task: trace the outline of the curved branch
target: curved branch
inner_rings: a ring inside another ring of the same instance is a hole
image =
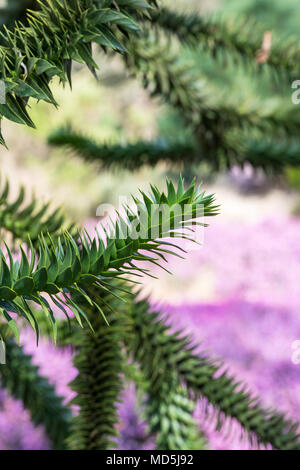
[[[11,252],[7,247],[8,265],[4,253],[0,257],[0,313],[13,329],[18,328],[8,312],[13,312],[27,319],[38,335],[38,325],[28,300],[40,305],[52,324],[55,337],[57,327],[52,309],[42,293],[49,294],[54,303],[67,315],[66,305],[72,310],[82,327],[81,317],[89,323],[85,313],[72,300],[71,294],[84,294],[92,307],[96,307],[101,315],[105,318],[102,309],[86,293],[87,286],[95,285],[103,292],[107,291],[107,279],[122,278],[123,274],[139,275],[148,272],[133,262],[147,261],[156,265],[165,260],[164,254],[172,252],[174,245],[161,239],[166,238],[190,238],[190,232],[200,216],[212,216],[217,214],[218,206],[214,206],[214,196],[207,196],[193,182],[186,191],[181,178],[176,191],[172,182],[167,181],[167,193],[160,192],[156,187],[152,187],[152,193],[148,196],[141,191],[142,199],[133,198],[134,207],[126,208],[126,217],[120,217],[109,227],[103,229],[106,236],[97,235],[92,239],[85,232],[76,240],[68,233],[64,233],[58,241],[52,241],[49,235],[46,240],[41,235],[37,258],[35,249],[31,248],[31,255],[27,256],[21,247],[20,262],[14,260]]]
[[[245,391],[245,387],[224,372],[220,375],[221,366],[213,362],[205,355],[196,354],[194,344],[190,338],[182,336],[180,332],[169,334],[169,328],[162,321],[158,313],[149,313],[149,304],[145,301],[139,301],[132,307],[133,330],[132,341],[130,347],[135,360],[139,362],[146,376],[155,378],[155,387],[158,391],[170,376],[169,370],[176,371],[178,377],[195,396],[206,398],[215,408],[220,416],[237,420],[248,433],[251,441],[255,440],[264,445],[271,444],[273,448],[284,450],[300,450],[300,437],[298,424],[286,419],[282,414],[262,408],[258,400]],[[219,419],[219,424],[224,420]]]

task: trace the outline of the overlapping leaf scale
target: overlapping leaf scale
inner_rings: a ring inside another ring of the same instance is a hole
[[[245,65],[251,66],[252,70],[261,70],[262,67],[268,68],[279,76],[279,78],[283,73],[287,79],[297,78],[299,66],[300,52],[299,45],[293,36],[289,39],[281,37],[273,37],[270,52],[264,63],[260,64],[257,63],[257,57],[262,45],[265,29],[265,24],[260,24],[253,18],[244,16],[227,19],[214,16],[200,15],[196,12],[188,13],[184,13],[173,11],[167,8],[162,7],[158,11],[154,11],[147,20],[150,21],[152,26],[156,25],[161,28],[168,34],[172,34],[178,38],[181,43],[190,47],[208,51],[214,59],[219,57],[225,59],[230,53],[235,59],[239,58],[243,61]]]
[[[183,161],[189,163],[196,160],[195,154],[196,150],[191,142],[186,142],[180,139],[175,142],[169,142],[164,139],[158,139],[155,141],[140,141],[133,143],[112,145],[98,142],[74,130],[69,126],[64,126],[53,131],[48,138],[48,144],[55,146],[62,146],[80,156],[87,161],[99,163],[103,168],[124,168],[132,170],[136,170],[145,165],[155,166],[162,161],[172,164],[177,164]]]
[[[79,406],[79,413],[72,419],[70,433],[67,443],[71,450],[106,450],[117,447],[114,439],[117,435],[118,411],[117,405],[121,398],[123,365],[124,359],[122,348],[122,340],[126,330],[126,317],[120,308],[120,301],[108,292],[102,296],[106,304],[104,310],[110,326],[105,325],[97,315],[97,310],[90,307],[84,299],[75,299],[87,313],[94,329],[94,334],[88,329],[82,330],[73,336],[73,343],[76,347],[77,353],[74,359],[74,366],[78,369],[79,373],[75,379],[70,385],[72,389],[76,394],[71,403]],[[92,288],[90,296],[97,299],[97,292]]]

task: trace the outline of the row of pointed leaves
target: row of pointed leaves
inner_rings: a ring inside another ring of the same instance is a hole
[[[192,144],[181,140],[173,142],[169,142],[164,139],[158,139],[154,141],[138,141],[134,143],[122,144],[108,144],[99,142],[73,129],[68,124],[53,131],[48,137],[48,143],[53,146],[59,147],[63,147],[69,151],[78,155],[88,162],[93,162],[97,163],[104,168],[125,168],[131,170],[137,170],[145,165],[156,166],[160,161],[170,163],[191,162],[194,158],[195,149]]]
[[[240,57],[247,62],[258,68],[256,63],[257,55],[262,45],[263,36],[266,30],[265,25],[259,23],[255,20],[248,17],[221,18],[215,15],[201,15],[197,12],[187,13],[178,12],[160,5],[160,8],[151,10],[149,15],[145,15],[141,18],[163,30],[168,34],[173,34],[181,43],[193,48],[208,50],[213,57],[224,54],[232,54],[236,57]],[[271,67],[278,73],[286,72],[291,77],[297,77],[299,66],[300,52],[298,44],[295,38],[285,39],[275,37],[272,41],[272,46],[268,57],[263,66]],[[10,0],[5,7],[0,8],[0,24],[11,25],[17,20],[25,18],[27,8],[36,9],[40,6],[38,0]],[[149,4],[156,5],[156,2],[147,0]],[[131,6],[139,6],[137,1]],[[116,3],[122,6],[121,2]]]
[[[188,394],[186,388],[181,384],[176,372],[170,368],[166,373],[166,380],[157,387],[157,375],[160,376],[161,372],[159,365],[150,376],[142,361],[136,361],[132,354],[132,342],[134,342],[137,331],[135,325],[135,315],[131,313],[135,308],[136,295],[130,288],[129,291],[121,293],[123,302],[108,295],[106,303],[111,307],[111,313],[106,309],[107,313],[113,322],[113,335],[121,345],[123,353],[123,358],[119,363],[119,371],[122,363],[122,372],[126,380],[135,385],[137,392],[136,396],[140,402],[140,410],[147,425],[147,430],[145,436],[155,438],[155,448],[159,450],[198,450],[206,447],[206,440],[193,416],[195,401]],[[82,362],[86,364],[88,370],[93,362],[99,370],[103,371],[100,377],[90,371],[90,388],[95,391],[103,389],[102,396],[107,388],[104,384],[104,380],[111,381],[111,375],[103,373],[108,367],[117,370],[117,364],[114,357],[101,343],[106,330],[103,326],[101,332],[96,340],[86,329],[85,339],[89,339],[89,350],[85,346],[80,354]],[[93,411],[93,401],[88,405],[82,398],[82,394],[78,393],[76,403],[80,401],[84,410],[90,409],[90,415]],[[102,428],[107,435],[110,420],[106,419],[107,425]],[[139,345],[143,342],[144,332],[140,330]],[[80,413],[83,423],[86,417],[86,413]],[[84,427],[91,429],[90,419]],[[104,400],[99,397],[98,401],[103,406]],[[95,429],[91,435],[97,435],[97,426]],[[174,380],[167,380],[171,374]],[[115,376],[112,383],[117,384]],[[101,350],[103,354],[102,361],[100,355]],[[95,319],[95,314],[90,317]],[[86,441],[86,446],[90,445]]]
[[[80,330],[74,322],[71,329],[66,321],[59,321],[58,342],[61,346],[72,343],[76,350],[74,365],[78,370],[78,375],[70,385],[76,395],[70,404],[79,405],[79,413],[71,419],[68,437],[66,441],[68,448],[74,450],[105,450],[116,447],[115,439],[118,434],[116,426],[118,422],[117,404],[121,399],[121,392],[125,378],[136,385],[141,393],[141,397],[147,397],[144,409],[148,429],[146,435],[155,437],[157,449],[170,450],[203,449],[206,445],[205,439],[192,415],[196,404],[189,396],[185,388],[180,385],[175,376],[172,388],[168,380],[159,391],[155,386],[155,373],[153,379],[143,375],[135,363],[130,360],[131,348],[126,355],[123,345],[128,343],[133,330],[132,325],[132,317],[128,312],[134,299],[134,295],[126,292],[121,300],[110,293],[103,294],[106,304],[104,310],[110,326],[105,325],[97,314],[97,310],[89,305],[83,297],[73,297],[76,303],[79,303],[89,317],[95,333],[88,329]],[[48,326],[41,317],[44,334],[50,335]],[[98,296],[96,290],[91,288],[88,295],[96,300]]]
[[[50,203],[45,203],[41,205],[38,201],[36,197],[32,197],[29,202],[25,202],[27,198],[25,188],[21,186],[16,197],[12,202],[10,197],[11,189],[8,179],[3,179],[0,182],[0,225],[3,239],[4,232],[10,232],[14,242],[21,240],[25,241],[30,240],[33,246],[37,246],[40,233],[49,233],[54,239],[61,230],[64,224],[70,233],[74,233],[74,226],[70,224],[66,224],[65,218],[59,207],[53,211],[49,210]]]
[[[153,186],[150,195],[141,192],[141,198],[133,197],[133,207],[126,206],[124,217],[118,216],[116,221],[103,228],[103,236],[98,232],[92,239],[87,232],[79,233],[75,239],[67,231],[55,241],[49,236],[40,235],[38,248],[31,247],[27,253],[20,246],[20,260],[14,260],[11,250],[6,246],[6,255],[1,249],[0,264],[0,301],[1,313],[18,337],[18,329],[15,321],[10,314],[12,312],[28,320],[36,332],[38,340],[39,329],[34,313],[30,305],[31,301],[40,306],[47,316],[52,325],[54,338],[56,338],[56,320],[49,299],[69,318],[66,307],[70,308],[81,326],[84,319],[91,326],[84,312],[72,299],[72,294],[83,294],[90,304],[98,309],[99,313],[105,317],[100,305],[94,302],[86,293],[86,287],[94,285],[103,291],[107,290],[107,280],[111,278],[121,278],[130,274],[138,276],[149,271],[134,263],[144,261],[159,265],[164,262],[166,254],[173,253],[181,257],[173,243],[163,239],[179,237],[190,239],[196,224],[205,225],[197,220],[201,208],[201,216],[212,216],[217,214],[218,209],[212,195],[207,195],[193,182],[186,191],[181,177],[176,191],[172,182],[168,181],[166,194]],[[48,299],[42,294],[48,294]]]
[[[53,146],[62,147],[81,157],[88,162],[94,162],[105,168],[124,168],[130,170],[137,170],[145,165],[154,166],[161,162],[165,162],[170,165],[183,164],[199,164],[203,162],[210,165],[214,169],[229,168],[235,165],[243,166],[247,161],[255,168],[261,168],[269,172],[281,172],[285,167],[290,166],[298,167],[300,163],[300,143],[295,139],[285,139],[281,140],[268,138],[264,139],[246,138],[236,138],[238,152],[231,155],[226,154],[220,149],[213,155],[203,151],[192,139],[181,138],[169,141],[163,137],[153,141],[138,141],[134,143],[120,144],[108,144],[99,142],[77,131],[67,125],[53,131],[48,137],[48,143]]]
[[[14,122],[35,127],[26,109],[29,98],[33,98],[57,105],[49,86],[51,79],[56,76],[63,82],[71,81],[71,75],[72,61],[86,64],[94,74],[97,67],[92,54],[92,43],[96,43],[106,50],[110,49],[120,52],[126,51],[121,38],[139,31],[139,26],[133,16],[146,14],[151,4],[143,0],[121,0],[117,3],[110,0],[44,0],[38,2],[39,10],[28,12],[26,26],[18,22],[13,29],[9,29],[4,25],[0,34],[0,79],[4,82],[6,91],[6,102],[0,105],[0,118],[4,117]],[[5,141],[1,135],[1,143],[5,145]]]
[[[169,345],[166,337],[167,329],[156,314],[148,314],[149,305],[143,302],[133,305],[133,318],[135,323],[133,336],[134,344],[129,346],[129,351],[133,351],[136,360],[141,365],[146,378],[151,379],[149,391],[152,395],[158,397],[163,389],[161,379],[167,381],[169,372],[175,369],[168,366],[162,368],[163,361],[170,361],[174,365],[179,357],[178,368],[180,379],[187,383],[189,390],[194,392],[196,397],[200,395],[206,397],[220,411],[220,423],[223,423],[221,414],[236,418],[249,433],[250,437],[258,438],[258,442],[271,443],[276,448],[298,448],[298,440],[294,425],[280,415],[260,408],[257,403],[253,401],[249,394],[237,389],[238,385],[229,377],[223,374],[220,378],[215,377],[218,368],[207,358],[199,357],[192,353],[191,344],[186,338],[182,339],[179,335],[169,336]],[[163,396],[158,400],[151,400],[150,407],[147,411],[151,414],[150,429],[157,434],[157,445],[161,448],[172,448],[174,443],[180,442],[182,438],[197,438],[196,434],[192,435],[178,435],[178,429],[172,427],[171,420],[174,424],[174,411],[177,420],[187,422],[187,412],[192,406],[184,399],[183,390],[172,388],[174,384],[170,376],[169,387],[173,392],[166,401]],[[69,444],[82,448],[82,438],[86,439],[77,420],[74,430],[71,434]],[[63,336],[63,345],[65,341],[65,337],[73,342],[74,336],[70,339],[70,329],[59,321],[59,342]],[[49,426],[48,435],[57,425],[57,420],[45,409]],[[103,433],[98,434],[101,441],[114,434],[112,426],[109,431],[103,428]],[[31,388],[25,396],[27,406],[30,410],[33,405],[31,399]],[[43,326],[43,318],[40,313],[37,318],[38,325]],[[139,347],[141,340],[147,347],[142,355],[143,348]],[[22,394],[12,382],[12,390]],[[87,331],[90,340],[95,341],[94,336]],[[193,441],[187,441],[189,449],[193,447]],[[23,381],[19,378],[17,382],[26,384],[26,376]],[[40,377],[36,374],[31,374],[30,377],[36,376],[39,384]],[[16,356],[20,357],[24,354],[20,350]],[[90,296],[96,301],[96,296],[95,292]],[[99,321],[98,315],[93,315],[93,319]],[[112,294],[112,299],[119,302],[117,298]],[[37,419],[42,419],[41,414],[37,414]],[[85,311],[88,304],[86,298],[82,298],[86,302]],[[173,353],[168,356],[169,347]],[[190,426],[186,426],[185,430],[189,432]],[[100,441],[96,440],[94,445],[98,445]],[[159,407],[154,412],[155,404]],[[95,378],[95,385],[99,382]],[[194,443],[198,447],[197,439]],[[181,442],[184,449],[186,445]],[[16,351],[18,346],[13,346]],[[94,308],[94,314],[98,311]],[[157,363],[161,364],[158,369]],[[118,308],[118,312],[123,310]]]
[[[10,329],[11,323],[0,323],[0,337],[5,341],[6,365],[1,365],[0,370],[1,387],[5,388],[14,398],[22,401],[23,405],[30,413],[31,419],[36,426],[43,425],[52,449],[62,450],[66,448],[66,439],[70,431],[71,409],[63,403],[63,398],[56,394],[55,389],[46,376],[41,374],[38,367],[34,364],[31,356],[26,353],[21,345],[17,344],[12,336],[14,331],[18,335],[15,328]],[[24,186],[20,188],[15,201],[11,202],[10,197],[11,187],[7,179],[1,179],[0,208],[1,231],[10,234],[13,242],[13,248],[15,253],[17,240],[26,243],[30,241],[35,248],[39,242],[38,234],[49,232],[54,239],[61,233],[61,226],[66,224],[71,232],[74,226],[67,224],[60,210],[49,211],[49,204],[41,204],[36,198],[32,197],[31,201],[26,203],[28,199]],[[42,333],[48,337],[54,335],[50,324],[42,313],[37,311],[37,322]],[[61,342],[64,333],[68,339],[72,336],[73,324],[71,329],[69,324],[62,326],[62,321],[58,321],[58,334]]]

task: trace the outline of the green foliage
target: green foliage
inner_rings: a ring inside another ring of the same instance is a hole
[[[151,96],[161,98],[163,102],[167,103],[178,110],[193,133],[200,147],[208,158],[216,158],[216,152],[231,158],[237,155],[239,151],[239,143],[238,138],[232,140],[229,133],[238,130],[245,131],[249,133],[257,132],[261,136],[267,136],[271,138],[276,136],[287,137],[297,137],[300,121],[300,117],[297,107],[285,102],[281,104],[270,102],[263,105],[259,102],[239,101],[235,98],[231,100],[224,97],[213,96],[205,91],[199,77],[188,64],[171,51],[168,42],[164,43],[159,40],[160,36],[154,35],[151,30],[140,38],[131,39],[126,43],[129,54],[124,57],[127,66],[132,75],[140,79],[144,87],[149,89]]]
[[[266,28],[271,29],[281,36],[286,35],[297,37],[300,14],[299,16],[298,4],[297,0],[286,0],[284,3],[278,0],[270,2],[270,0],[245,0],[241,3],[240,0],[227,0],[226,2],[222,2],[221,9],[224,14],[242,14],[249,18],[250,17],[256,19],[256,21],[266,26]]]
[[[50,213],[49,208],[50,204],[48,203],[42,205],[38,203],[37,198],[32,198],[31,202],[26,204],[24,202],[26,194],[24,186],[20,188],[17,196],[14,202],[9,202],[10,190],[10,185],[8,180],[2,181],[0,196],[0,226],[3,231],[10,232],[14,240],[22,240],[26,242],[30,240],[35,247],[38,243],[38,239],[41,234],[48,234],[55,238],[60,231],[65,222],[65,219],[61,212],[60,208]],[[73,226],[71,225],[67,226],[69,232],[73,232]]]
[[[117,168],[121,167],[130,170],[137,170],[145,165],[155,166],[162,161],[172,164],[187,161],[189,164],[192,160],[196,160],[195,155],[196,150],[194,146],[187,142],[183,141],[169,142],[165,139],[159,139],[156,141],[140,141],[124,145],[116,144],[101,144],[83,135],[72,130],[68,125],[64,127],[56,130],[48,136],[48,140],[49,144],[55,146],[63,146],[85,159],[87,161],[99,163],[102,168]]]
[[[133,332],[131,315],[128,315],[128,307],[132,302],[133,296],[126,292],[123,296],[123,301],[109,294],[105,294],[103,299],[105,303],[105,314],[110,324],[109,328],[100,321],[96,310],[91,309],[83,297],[74,299],[85,309],[96,333],[92,334],[89,330],[78,331],[72,339],[78,351],[73,363],[79,371],[77,378],[72,382],[71,387],[76,393],[76,398],[71,402],[80,406],[80,414],[73,419],[68,446],[73,449],[105,450],[115,446],[115,442],[110,439],[117,435],[115,426],[117,421],[116,403],[120,400],[120,396],[124,373],[128,378],[128,372],[131,362],[125,363],[128,359],[124,351],[124,343],[128,345],[128,340]],[[204,447],[205,440],[191,415],[195,405],[193,401],[188,398],[187,393],[179,384],[176,378],[171,388],[168,380],[158,391],[155,387],[155,373],[152,377],[138,378],[136,371],[131,377],[141,385],[144,393],[148,394],[146,409],[150,434],[154,433],[157,437],[157,449],[200,449]],[[92,298],[97,298],[97,291],[89,293]]]
[[[12,338],[8,338],[5,342],[6,348],[6,365],[0,365],[0,375],[1,385],[7,389],[15,399],[21,399],[25,408],[29,410],[33,422],[37,425],[43,424],[54,449],[66,449],[65,441],[69,433],[69,424],[71,417],[71,412],[69,408],[63,404],[63,399],[56,395],[53,385],[49,384],[48,380],[39,374],[37,366],[33,365],[31,356],[25,354],[22,348],[14,342]],[[1,327],[1,333],[3,333],[3,327]]]
[[[162,138],[155,141],[140,141],[124,145],[99,143],[73,130],[68,125],[52,132],[48,138],[49,144],[60,147],[61,146],[80,156],[88,162],[97,162],[102,168],[125,168],[129,170],[137,170],[145,165],[155,166],[160,162],[165,162],[172,166],[185,164],[186,165],[205,163],[214,169],[229,168],[234,165],[243,166],[247,161],[255,168],[262,168],[266,171],[275,172],[280,172],[286,167],[298,167],[300,163],[300,146],[297,139],[265,139],[240,137],[240,141],[236,146],[236,151],[231,154],[227,154],[220,149],[213,155],[206,152],[190,139],[184,138],[168,140]],[[239,139],[235,137],[235,143]]]
[[[33,98],[57,105],[49,86],[50,80],[56,76],[63,82],[71,81],[72,61],[86,64],[94,74],[97,66],[92,56],[92,43],[96,43],[105,49],[112,49],[122,53],[126,50],[119,38],[120,34],[135,33],[140,28],[130,13],[143,13],[149,5],[145,1],[125,0],[119,3],[119,7],[111,0],[100,1],[96,0],[45,0],[39,4],[39,10],[30,14],[27,20],[27,26],[19,24],[11,31],[4,27],[1,39],[3,44],[0,48],[0,77],[6,84],[6,104],[0,104],[0,116],[20,124],[24,124],[35,127],[27,112],[26,106],[29,98]],[[4,144],[2,136],[0,141]]]
[[[262,67],[271,67],[275,73],[286,73],[286,78],[297,77],[298,65],[300,58],[300,50],[299,45],[295,38],[283,41],[275,36],[270,53],[265,62],[262,64],[256,64],[257,57],[262,45],[263,37],[266,30],[266,26],[257,22],[253,16],[236,16],[230,20],[226,20],[221,18],[207,17],[203,17],[196,13],[187,14],[175,12],[165,8],[161,8],[151,15],[150,21],[152,25],[155,24],[167,34],[171,34],[178,38],[181,44],[194,48],[201,49],[207,51],[215,58],[223,58],[231,54],[236,58],[240,58],[248,65],[252,65],[252,69],[258,70]]]
[[[180,331],[170,334],[169,329],[163,322],[158,313],[149,313],[149,306],[147,302],[141,301],[133,305],[132,309],[133,327],[132,341],[130,346],[135,360],[139,363],[146,376],[151,377],[152,385],[157,392],[168,383],[171,388],[175,373],[180,381],[184,383],[189,391],[197,398],[207,399],[215,408],[219,415],[218,424],[220,428],[225,418],[232,418],[238,421],[248,433],[251,441],[263,444],[271,444],[273,448],[284,450],[300,450],[299,434],[297,434],[297,424],[286,419],[280,414],[262,408],[257,399],[251,396],[240,383],[222,371],[223,367],[213,361],[203,354],[197,354],[197,348],[190,338],[182,336]]]
[[[253,167],[261,167],[267,171],[277,171],[282,172],[287,167],[297,168],[300,164],[300,148],[299,141],[296,139],[285,140],[287,139],[272,139],[267,137],[266,139],[248,139],[242,147],[241,152],[240,159],[250,162]]]
[[[202,204],[205,217],[215,215],[218,209],[212,196],[207,196],[193,183],[185,190],[181,177],[177,188],[168,180],[166,194],[152,185],[150,196],[142,192],[140,198],[133,198],[133,207],[125,207],[126,216],[117,215],[116,221],[91,238],[87,233],[59,232],[62,220],[57,212],[49,216],[45,204],[38,210],[35,199],[25,206],[23,188],[14,203],[8,201],[9,185],[5,184],[0,196],[0,225],[14,239],[22,239],[26,246],[20,248],[18,262],[10,248],[0,254],[0,314],[10,330],[18,337],[18,322],[11,316],[12,312],[30,323],[37,333],[52,334],[61,346],[72,342],[76,348],[74,363],[79,373],[72,385],[80,410],[69,426],[70,412],[20,347],[9,337],[7,343],[7,365],[0,368],[1,382],[16,398],[21,398],[36,424],[43,423],[55,449],[65,448],[66,439],[70,449],[109,449],[115,445],[118,402],[124,379],[133,363],[139,372],[131,372],[131,377],[140,382],[147,397],[146,408],[150,432],[155,434],[158,449],[199,449],[205,447],[205,439],[191,415],[198,398],[215,407],[219,428],[228,418],[238,421],[249,436],[250,441],[280,449],[300,449],[297,425],[275,411],[264,409],[242,384],[227,374],[219,363],[198,352],[191,339],[178,332],[173,333],[158,313],[149,313],[149,304],[128,295],[126,281],[131,282],[134,275],[151,274],[137,263],[144,260],[159,266],[167,254],[177,254],[176,245],[163,238],[191,237],[190,232]],[[33,122],[27,112],[28,99],[33,98],[57,105],[49,85],[54,76],[71,84],[72,62],[84,63],[95,75],[97,67],[92,55],[92,43],[98,44],[104,52],[122,53],[129,72],[140,79],[146,89],[179,112],[193,140],[139,142],[125,146],[100,145],[66,129],[58,131],[49,139],[52,144],[67,145],[90,161],[101,161],[103,166],[120,165],[133,169],[162,160],[180,163],[205,161],[216,167],[250,161],[253,165],[276,170],[287,164],[297,166],[299,162],[298,129],[300,120],[297,107],[254,104],[231,97],[226,100],[207,93],[197,74],[181,57],[182,49],[172,48],[166,38],[170,34],[192,50],[204,48],[214,57],[232,55],[254,65],[264,30],[251,23],[228,23],[154,8],[156,1],[132,0],[46,0],[36,3],[37,11],[24,16],[29,1],[21,5],[14,2],[0,12],[1,39],[0,54],[0,78],[6,82],[7,103],[0,105],[0,117],[33,127]],[[298,45],[292,47],[275,43],[267,60],[268,68],[289,76],[296,70],[299,54]],[[66,306],[74,312],[75,318],[66,322],[56,320],[53,310],[44,294],[48,294],[55,305],[68,316]],[[158,216],[165,207],[169,210],[164,221]],[[182,211],[179,218],[173,209],[176,204]],[[1,24],[6,14],[7,28]],[[13,23],[21,17],[24,23]],[[34,304],[43,309],[37,313]]]
[[[96,67],[91,55],[90,45],[93,40],[105,48],[109,46],[119,52],[129,51],[125,56],[127,66],[133,74],[140,77],[153,96],[159,96],[182,113],[188,125],[192,128],[200,147],[195,158],[207,160],[216,168],[246,161],[267,168],[278,167],[278,158],[274,158],[274,145],[270,146],[270,159],[266,153],[267,162],[258,161],[258,155],[249,153],[249,142],[240,144],[238,135],[234,140],[229,138],[227,132],[233,128],[257,129],[272,136],[275,130],[290,136],[298,135],[299,115],[295,106],[254,105],[252,104],[220,101],[204,92],[197,77],[188,66],[169,51],[169,42],[165,46],[160,40],[160,34],[154,37],[144,26],[144,38],[139,39],[131,37],[130,41],[123,34],[123,41],[120,42],[124,28],[131,33],[139,28],[137,21],[140,17],[152,25],[157,25],[160,31],[175,33],[182,43],[186,43],[191,47],[199,43],[204,47],[209,47],[214,56],[219,51],[234,52],[254,60],[261,43],[261,37],[264,29],[255,26],[249,21],[246,26],[241,22],[231,24],[201,17],[197,14],[182,15],[166,9],[152,10],[150,15],[135,16],[143,10],[143,4],[139,2],[125,1],[116,5],[108,1],[106,6],[111,8],[99,11],[99,2],[90,0],[85,6],[88,12],[87,16],[96,37],[89,37],[89,46],[84,42],[85,54],[80,48],[80,42],[87,40],[81,25],[78,2],[74,1],[52,12],[56,2],[50,2],[50,6],[41,5],[41,10],[31,17],[27,28],[21,26],[12,33],[6,33],[5,37],[13,52],[12,41],[16,39],[19,51],[29,51],[24,37],[31,33],[30,47],[40,53],[32,56],[25,53],[23,62],[14,60],[18,65],[19,71],[15,70],[13,75],[18,77],[18,83],[5,73],[9,93],[7,104],[3,106],[4,116],[14,120],[13,115],[24,123],[25,109],[22,118],[14,105],[8,110],[11,100],[19,100],[19,106],[24,106],[30,96],[55,103],[50,90],[42,96],[40,80],[44,80],[46,88],[53,75],[58,75],[63,82],[70,78],[71,59],[86,63],[94,71]],[[66,45],[67,37],[62,35],[61,43],[51,47],[51,34],[57,33],[57,28],[69,21],[70,17],[75,17],[74,24],[76,41]],[[294,49],[288,45],[289,53],[278,46],[273,47],[269,64],[289,69],[289,64],[297,63],[290,55]],[[41,18],[48,29],[49,43],[45,51],[35,43],[31,45],[42,34],[37,25],[37,19]],[[109,33],[114,35],[109,45],[103,43],[103,28],[108,28],[107,23],[111,29]],[[149,158],[143,158],[147,162],[152,162],[158,155],[159,148],[148,150]],[[39,76],[39,61],[46,53],[47,63],[42,58],[46,70]],[[91,142],[85,156],[93,154],[94,146]],[[181,142],[183,159],[189,149]],[[31,78],[39,87],[35,91],[30,82]],[[84,152],[84,145],[77,139],[76,144]],[[175,152],[171,147],[172,156],[178,157],[180,148]],[[59,50],[64,51],[64,60],[60,61]],[[169,151],[162,151],[162,158],[169,155]],[[140,144],[140,149],[132,148],[132,152],[144,150]],[[20,40],[18,29],[24,31]],[[62,62],[59,70],[56,62]],[[26,60],[30,56],[28,66]],[[27,71],[24,75],[24,65]]]
[[[35,9],[37,6],[37,0],[8,0],[4,6],[0,10],[0,25],[2,28],[4,24],[7,27],[13,28],[16,21],[21,21],[26,22],[26,9]]]
[[[146,409],[150,432],[156,435],[156,448],[159,450],[198,450],[205,449],[206,445],[206,440],[199,430],[195,421],[192,415],[194,410],[195,404],[188,396],[187,391],[178,383],[178,379],[174,378],[173,386],[167,379],[162,385],[159,390],[152,388],[152,378],[150,378],[149,394]]]
[[[9,266],[2,251],[0,261],[0,282],[1,314],[16,330],[16,324],[7,312],[13,312],[27,319],[38,335],[38,326],[34,312],[28,302],[30,300],[42,307],[53,327],[54,337],[56,337],[56,321],[51,307],[42,293],[49,294],[54,303],[68,316],[64,306],[68,306],[74,313],[80,325],[82,325],[81,317],[89,323],[85,313],[72,299],[71,294],[83,294],[91,305],[96,307],[101,314],[105,318],[100,305],[90,298],[86,291],[87,286],[95,285],[102,291],[107,290],[107,279],[120,277],[129,273],[136,274],[148,272],[142,268],[135,265],[135,261],[147,261],[157,265],[172,248],[172,244],[159,239],[169,237],[184,237],[189,239],[190,224],[199,216],[199,206],[203,207],[203,216],[214,216],[217,212],[213,196],[208,196],[192,183],[188,189],[184,190],[183,182],[181,178],[176,191],[172,182],[167,182],[167,193],[161,192],[152,185],[152,193],[148,196],[141,191],[141,199],[133,198],[135,208],[127,208],[127,219],[120,217],[106,229],[106,241],[98,234],[92,240],[86,232],[78,236],[78,243],[67,231],[56,241],[41,235],[37,254],[32,246],[28,257],[21,247],[21,262],[14,261],[9,247],[7,251]],[[166,207],[170,209],[161,220],[159,213]],[[171,210],[175,205],[182,210],[181,215]],[[185,230],[184,234],[179,230]]]
[[[99,317],[97,309],[92,309],[82,298],[77,300],[85,310],[93,326],[95,333],[85,329],[76,336],[74,342],[78,350],[74,360],[74,365],[78,370],[78,375],[70,385],[76,393],[76,397],[72,400],[73,404],[79,405],[81,411],[72,421],[70,435],[68,439],[68,445],[73,450],[106,450],[116,445],[113,439],[117,434],[115,426],[118,421],[116,405],[119,399],[122,386],[122,370],[123,356],[121,346],[121,342],[125,329],[116,300],[112,295],[106,294],[102,300],[106,303],[105,314],[110,326],[105,325]],[[97,291],[90,292],[90,297],[97,299]]]

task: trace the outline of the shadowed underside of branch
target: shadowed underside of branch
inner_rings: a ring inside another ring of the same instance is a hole
[[[300,123],[300,117],[297,107],[289,104],[279,106],[271,102],[238,101],[234,99],[221,99],[207,94],[194,71],[171,51],[169,44],[164,44],[150,31],[145,31],[144,37],[137,39],[131,39],[126,42],[129,53],[124,58],[127,68],[132,75],[140,79],[144,87],[149,90],[151,96],[161,98],[163,102],[167,103],[179,111],[207,156],[214,155],[220,148],[225,155],[236,154],[237,144],[228,140],[228,132],[234,129],[259,131],[261,135],[278,136],[282,137],[286,136],[293,137],[297,136]]]
[[[180,332],[169,334],[169,328],[161,321],[159,313],[149,313],[149,306],[147,302],[141,301],[133,304],[132,314],[134,333],[132,337],[131,349],[135,359],[139,363],[146,376],[155,378],[153,385],[158,391],[168,379],[170,370],[176,372],[179,378],[186,386],[189,391],[196,397],[206,398],[215,408],[219,414],[219,424],[223,421],[222,417],[233,418],[239,422],[243,428],[248,432],[250,440],[264,445],[271,444],[273,448],[284,450],[300,450],[300,436],[297,430],[299,425],[285,418],[282,414],[262,408],[257,400],[250,395],[240,383],[226,373],[220,373],[220,367],[205,356],[196,354],[195,349],[190,338],[182,336]]]

